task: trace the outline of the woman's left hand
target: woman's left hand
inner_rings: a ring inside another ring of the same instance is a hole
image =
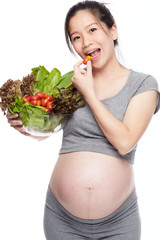
[[[74,66],[74,74],[72,78],[72,82],[74,86],[78,89],[85,98],[87,98],[91,95],[95,94],[93,78],[92,73],[92,68],[91,61],[88,61],[85,69],[80,68],[83,62],[83,60],[81,60],[75,65]]]

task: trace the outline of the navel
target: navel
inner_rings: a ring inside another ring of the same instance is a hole
[[[94,189],[92,186],[87,186],[86,189],[88,193],[87,206],[87,219],[90,219],[91,206],[92,198],[93,193]]]

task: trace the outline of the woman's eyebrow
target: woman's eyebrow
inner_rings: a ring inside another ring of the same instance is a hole
[[[96,23],[92,23],[85,26],[85,28],[87,28],[93,25],[99,25]],[[74,32],[73,32],[69,35],[71,36],[80,32],[76,31]]]

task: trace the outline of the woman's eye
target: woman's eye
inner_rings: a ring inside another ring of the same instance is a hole
[[[73,38],[73,41],[75,41],[79,39],[81,37],[77,36]]]
[[[90,32],[94,32],[96,29],[97,28],[92,28],[91,27]]]

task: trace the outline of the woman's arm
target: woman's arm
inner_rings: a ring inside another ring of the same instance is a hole
[[[101,129],[106,137],[110,142],[118,151],[122,155],[124,155],[131,151],[137,143],[145,131],[154,113],[156,107],[157,99],[157,92],[153,90],[154,91],[149,91],[139,94],[131,99],[126,112],[123,122],[122,122],[112,115],[101,102],[94,96],[90,97],[86,99],[91,109],[93,114]]]
[[[154,113],[156,107],[157,99],[157,92],[153,90],[147,91],[139,94],[133,97],[130,102],[127,109],[123,122],[122,122],[109,112],[100,100],[96,96],[93,83],[91,63],[89,61],[87,64],[87,71],[83,71],[78,67],[81,65],[81,61],[75,65],[74,70],[74,75],[72,80],[74,85],[76,86],[83,95],[88,103],[96,120],[100,127],[106,137],[110,142],[118,151],[122,155],[124,155],[131,151],[137,143],[145,131]]]

